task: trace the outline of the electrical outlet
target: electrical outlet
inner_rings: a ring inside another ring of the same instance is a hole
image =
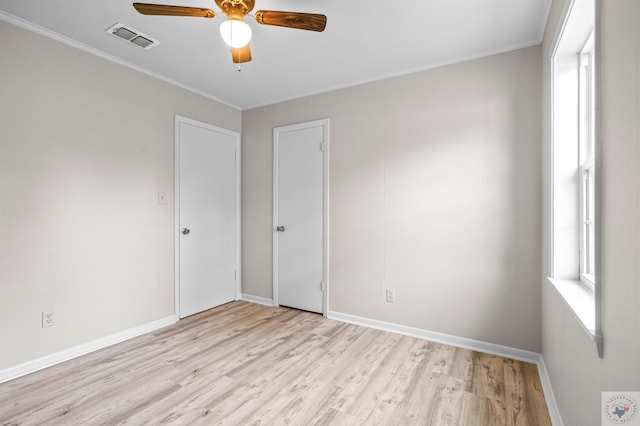
[[[54,326],[54,313],[50,311],[45,311],[47,312],[42,312],[42,328]]]
[[[395,290],[390,289],[386,289],[385,292],[386,297],[386,301],[390,303],[394,303],[395,301]]]

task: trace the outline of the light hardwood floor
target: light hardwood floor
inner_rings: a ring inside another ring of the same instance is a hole
[[[0,425],[113,425],[117,424],[236,425],[321,424],[344,425],[533,425],[538,426],[551,425],[535,365],[330,320],[318,315],[285,308],[272,308],[244,302],[234,302],[185,319],[174,325],[0,385]]]

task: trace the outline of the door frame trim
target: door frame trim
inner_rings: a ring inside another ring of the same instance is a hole
[[[235,218],[236,225],[235,234],[236,239],[235,268],[236,272],[235,279],[235,300],[240,300],[241,296],[241,195],[240,191],[241,187],[241,156],[240,143],[241,137],[241,133],[218,127],[214,125],[175,114],[174,157],[174,274],[174,313],[177,319],[181,319],[180,312],[180,124],[188,124],[234,137],[234,146],[236,154],[235,175],[236,173],[236,184],[235,195],[236,193]]]
[[[273,128],[273,213],[272,220],[273,224],[272,229],[273,255],[272,263],[273,299],[273,306],[279,306],[278,299],[278,233],[276,229],[279,224],[277,223],[278,213],[278,147],[279,133],[304,129],[314,127],[322,127],[324,144],[323,155],[323,266],[323,279],[324,285],[322,309],[322,315],[326,318],[329,310],[329,133],[329,118],[321,119]]]

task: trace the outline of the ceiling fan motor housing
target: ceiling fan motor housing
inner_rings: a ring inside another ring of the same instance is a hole
[[[241,20],[253,9],[255,4],[255,0],[215,0],[216,3],[221,10],[226,14],[229,19],[237,19]]]

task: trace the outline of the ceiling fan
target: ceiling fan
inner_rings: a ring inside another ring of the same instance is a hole
[[[249,43],[251,36],[251,27],[244,22],[244,18],[254,8],[255,0],[214,0],[221,10],[227,16],[227,20],[222,23],[220,29],[223,40],[231,47],[232,58],[234,63],[251,62],[251,54]],[[321,32],[325,30],[327,19],[325,15],[318,14],[264,10],[260,10],[255,13],[254,19],[260,24],[276,26]],[[133,3],[133,7],[141,14],[148,15],[181,16],[211,18],[215,17],[215,12],[211,9],[192,7],[151,4],[145,3]]]

